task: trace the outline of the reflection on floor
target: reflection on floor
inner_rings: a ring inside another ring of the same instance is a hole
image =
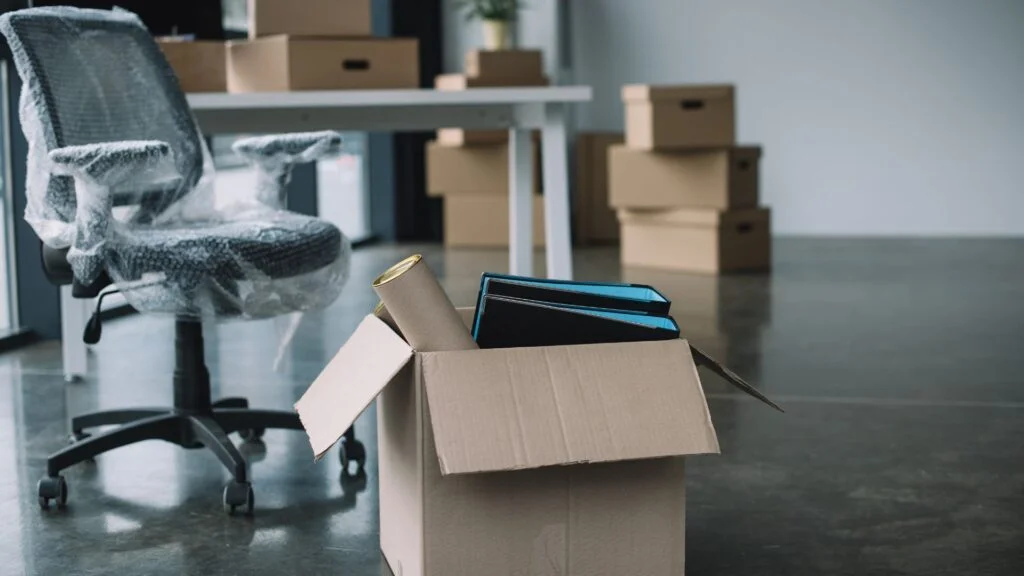
[[[1024,385],[1020,339],[1024,329],[1024,243],[1009,241],[902,241],[784,240],[776,242],[774,275],[717,278],[619,269],[613,249],[579,251],[576,275],[582,279],[627,280],[654,284],[669,294],[678,320],[690,338],[761,386],[789,410],[783,416],[739,396],[709,375],[705,383],[724,454],[690,461],[687,562],[689,574],[1008,574],[1024,574]],[[131,317],[110,323],[92,354],[90,376],[85,383],[66,385],[61,378],[59,345],[52,342],[0,357],[0,574],[7,574],[386,574],[377,547],[375,423],[371,413],[360,420],[356,431],[371,447],[368,483],[340,484],[336,457],[314,464],[304,434],[278,431],[268,433],[265,450],[251,451],[257,513],[252,519],[226,517],[220,506],[221,486],[228,476],[211,454],[153,442],[125,448],[68,471],[71,494],[67,511],[41,513],[33,496],[47,453],[63,445],[67,415],[100,408],[170,404],[171,321],[161,318]],[[326,312],[306,317],[277,371],[272,368],[286,320],[208,326],[208,361],[217,394],[248,396],[253,406],[289,407],[375,301],[369,283],[373,276],[417,247],[380,247],[358,251],[344,298]],[[421,247],[457,303],[472,303],[481,270],[505,270],[506,256],[498,251],[446,253],[435,247]]]

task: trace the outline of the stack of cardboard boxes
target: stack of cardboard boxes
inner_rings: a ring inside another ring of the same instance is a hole
[[[625,85],[621,94],[626,107],[626,144],[611,147],[609,154],[609,204],[618,210],[622,249],[621,256],[623,265],[709,273],[768,270],[770,266],[770,212],[759,205],[758,165],[761,153],[760,147],[735,145],[735,89],[727,85],[658,87],[645,85]]]
[[[427,187],[429,195],[444,198],[444,242],[447,247],[507,247],[509,234],[509,154],[507,130],[470,130],[447,128],[438,131],[436,140],[427,144]],[[437,76],[434,88],[445,91],[452,91],[476,88],[545,86],[549,83],[543,72],[542,52],[533,50],[512,50],[488,51],[474,50],[465,55],[464,74],[449,74]],[[542,246],[544,242],[543,211],[540,180],[539,142],[535,137],[533,145],[534,155],[534,211],[534,246]]]
[[[192,41],[180,38],[159,38],[158,42],[185,92],[280,92],[301,90],[376,89],[419,88],[418,40],[414,39],[372,37],[371,0],[248,0],[249,40],[227,43],[220,41]]]
[[[379,89],[419,88],[419,66],[418,41],[414,39],[372,37],[371,0],[248,0],[249,40],[228,43],[227,88],[229,92],[280,92],[301,90]]]

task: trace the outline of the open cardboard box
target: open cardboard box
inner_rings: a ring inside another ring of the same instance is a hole
[[[719,446],[690,347],[685,340],[608,344],[417,353],[381,319],[368,315],[296,405],[317,459],[323,456],[376,397],[377,403],[381,550],[395,575],[423,575],[682,575],[684,565],[684,456],[719,453]],[[474,310],[462,309],[468,326]]]

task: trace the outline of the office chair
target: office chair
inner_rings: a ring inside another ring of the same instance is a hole
[[[234,476],[223,491],[223,504],[228,513],[253,511],[254,498],[245,460],[227,435],[238,431],[246,441],[257,441],[267,428],[303,429],[295,412],[251,409],[242,397],[212,401],[209,376],[204,359],[202,320],[216,318],[254,319],[325,308],[338,297],[348,274],[350,248],[346,237],[331,223],[283,210],[285,189],[293,164],[312,161],[339,151],[341,140],[335,131],[258,137],[237,141],[233,149],[258,169],[259,182],[248,198],[223,199],[214,194],[212,160],[182,90],[154,39],[135,15],[122,10],[108,11],[61,7],[24,9],[0,16],[0,32],[7,38],[22,84],[20,121],[29,145],[26,218],[42,241],[43,266],[50,281],[71,286],[75,298],[94,298],[119,290],[139,312],[165,314],[175,318],[174,406],[166,409],[126,409],[82,415],[71,419],[72,445],[48,457],[46,474],[37,484],[40,507],[65,507],[69,488],[60,471],[116,448],[153,438],[212,451]],[[340,450],[345,474],[350,460],[357,462],[361,474],[366,452],[349,429]],[[95,315],[86,332],[87,343],[100,339],[99,315]],[[90,436],[86,429],[118,426]]]

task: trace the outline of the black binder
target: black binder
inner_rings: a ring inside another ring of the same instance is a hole
[[[489,294],[483,296],[478,312],[476,341],[481,348],[529,347],[662,340],[677,339],[680,335],[678,326],[672,318],[596,308],[555,304]]]
[[[477,314],[473,330],[475,337],[479,325],[481,308],[486,295],[502,296],[553,304],[560,304],[572,306],[624,311],[661,316],[667,316],[672,302],[651,286],[634,284],[577,282],[485,273],[482,277],[477,304]]]

